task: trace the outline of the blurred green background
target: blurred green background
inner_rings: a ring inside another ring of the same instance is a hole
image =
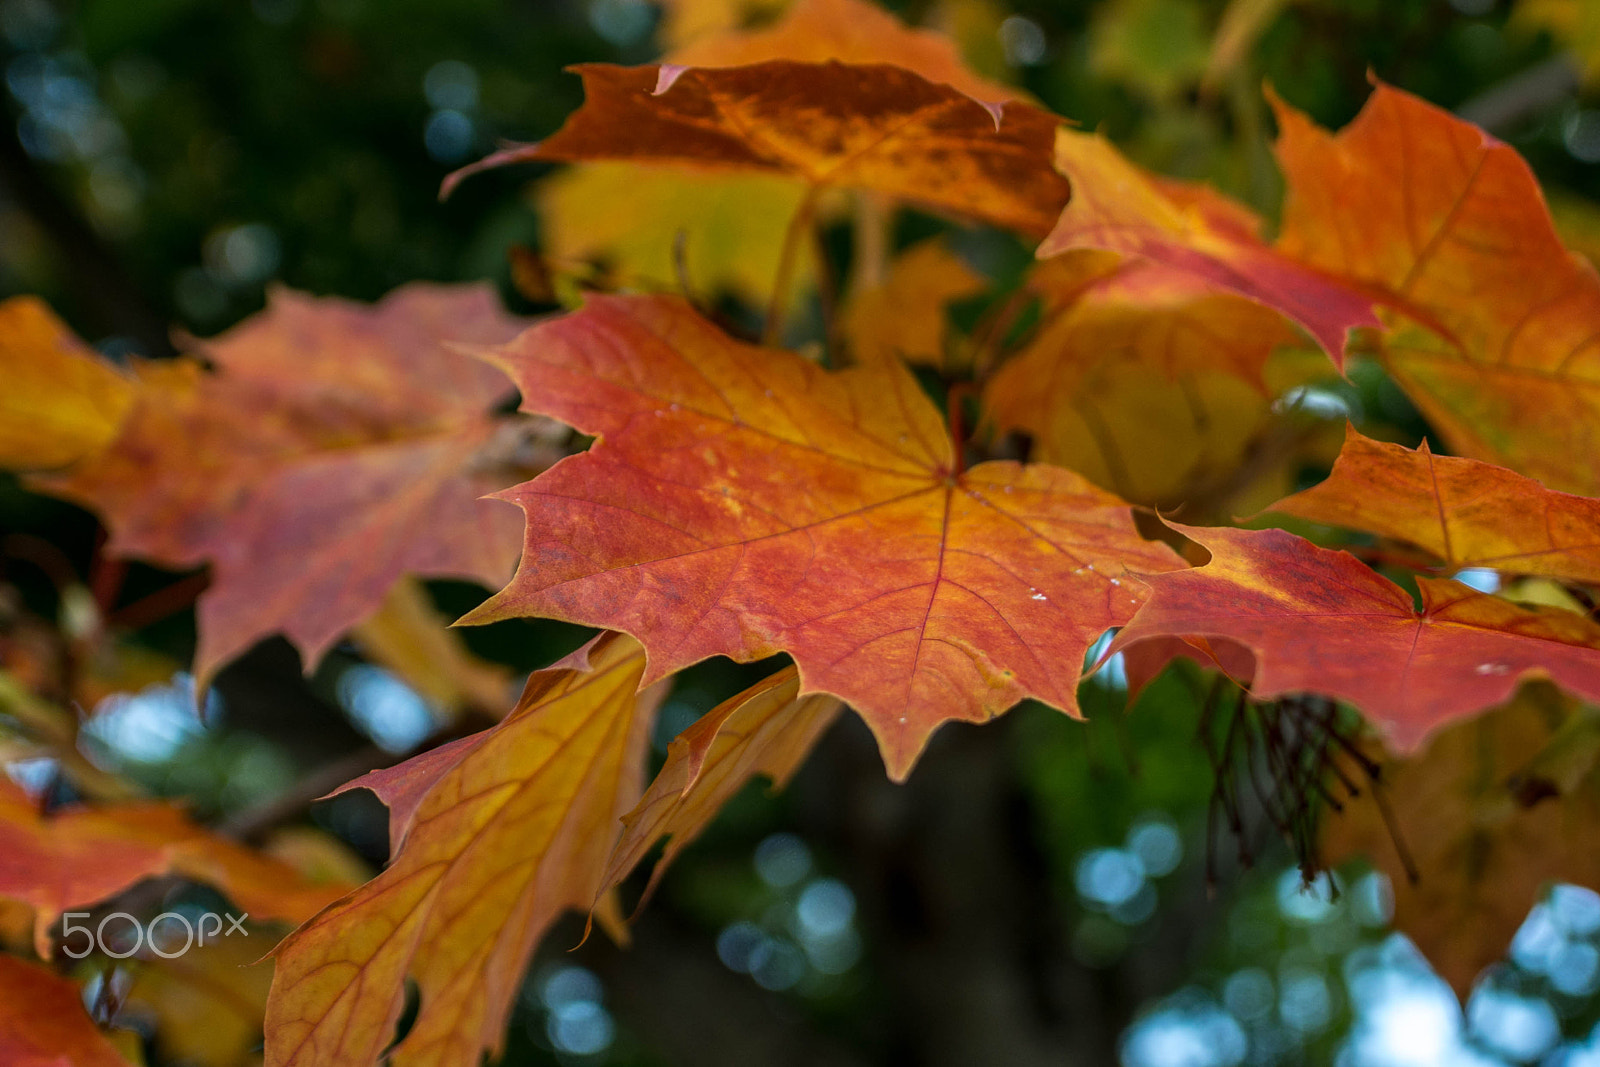
[[[1382,880],[1359,871],[1306,893],[1286,848],[1264,841],[1241,872],[1228,842],[1215,893],[1208,893],[1206,815],[1215,775],[1197,738],[1204,682],[1182,670],[1162,678],[1130,716],[1115,673],[1085,684],[1090,726],[1029,706],[984,729],[946,728],[907,787],[888,784],[865,730],[851,718],[836,728],[785,795],[750,789],[672,872],[625,953],[596,938],[574,953],[578,924],[558,927],[534,964],[508,1036],[507,1064],[1125,1064],[1129,1067],[1231,1067],[1237,1065],[1600,1064],[1600,895],[1565,887],[1533,911],[1509,959],[1463,1007],[1387,922]],[[541,241],[526,168],[490,172],[439,203],[440,178],[506,139],[537,140],[582,101],[568,63],[651,61],[663,12],[647,0],[234,0],[0,0],[5,119],[0,125],[0,294],[38,292],[108,355],[170,353],[170,326],[209,335],[261,307],[266,283],[370,299],[407,280],[496,278],[517,310],[542,310],[511,291],[507,249]],[[956,1],[891,5],[906,19],[949,29],[982,73],[1015,81],[1085,128],[1102,128],[1137,161],[1167,174],[1209,180],[1272,218],[1280,195],[1262,81],[1326,126],[1347,123],[1367,96],[1370,73],[1482,123],[1532,162],[1575,249],[1600,248],[1600,97],[1562,41],[1504,0],[1113,0],[1098,3]],[[269,644],[228,673],[217,718],[196,723],[178,686],[122,702],[95,729],[107,757],[162,791],[191,796],[210,815],[240,810],[371,737],[403,747],[429,713],[400,682],[339,652],[305,684],[287,647]],[[94,546],[93,521],[5,482],[0,488],[0,527],[49,539],[81,566]],[[521,623],[471,635],[479,651],[531,670],[576,644],[573,629]],[[711,663],[685,675],[666,710],[658,744],[758,672]],[[355,798],[316,809],[315,818],[379,859],[383,832],[371,804]],[[1406,420],[1383,381],[1356,379],[1351,402]],[[181,658],[192,635],[179,620],[142,637]],[[478,592],[440,584],[433,591],[446,610],[465,610]],[[50,590],[16,577],[37,612],[59,612]],[[1230,59],[1218,32],[1248,29]]]

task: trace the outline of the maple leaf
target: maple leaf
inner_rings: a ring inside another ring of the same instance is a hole
[[[369,306],[274,289],[265,312],[194,348],[218,369],[209,374],[193,361],[148,365],[117,437],[108,447],[66,473],[35,479],[34,485],[97,510],[111,529],[108,551],[180,568],[210,562],[213,583],[199,601],[195,674],[204,683],[221,664],[277,630],[298,646],[308,669],[344,631],[373,612],[402,574],[459,577],[495,587],[511,569],[516,553],[515,513],[479,497],[514,480],[517,474],[487,459],[501,423],[490,410],[512,392],[500,374],[446,348],[446,340],[484,343],[509,338],[521,325],[501,311],[490,287],[412,284]]]
[[[37,297],[19,296],[0,303],[0,378],[6,385],[0,392],[0,468],[27,470],[61,467],[98,451],[111,440],[133,396],[134,383],[77,338]]]
[[[1210,281],[1215,285],[1272,308],[1304,327],[1341,369],[1347,332],[1357,327],[1380,325],[1372,310],[1373,297],[1350,287],[1333,275],[1279,253],[1258,238],[1253,219],[1240,207],[1208,189],[1152,178],[1124,158],[1103,136],[1062,130],[1057,134],[1056,165],[1072,182],[1075,195],[1037,251],[1040,259],[1078,248],[1096,248],[1149,259]]]
[[[1399,751],[1412,749],[1434,728],[1507,700],[1522,677],[1547,677],[1575,693],[1600,700],[1600,625],[1567,611],[1525,608],[1453,581],[1417,578],[1422,608],[1416,609],[1409,594],[1346,553],[1323,549],[1283,531],[1169,526],[1211,551],[1211,560],[1199,568],[1150,576],[1150,599],[1110,646],[1113,653],[1148,637],[1226,638],[1249,649],[1256,660],[1251,694],[1260,700],[1296,692],[1313,692],[1352,702],[1376,723]]]
[[[1303,115],[1274,98],[1280,133],[1276,152],[1289,185],[1279,249],[1312,266],[1340,274],[1384,294],[1416,320],[1390,332],[1383,354],[1385,366],[1456,452],[1510,466],[1554,488],[1595,495],[1600,487],[1600,274],[1561,245],[1533,173],[1515,150],[1431,104],[1379,82],[1357,119],[1335,136],[1319,129]]]
[[[944,360],[947,330],[946,308],[951,302],[980,294],[987,288],[987,281],[950,250],[944,241],[935,237],[909,247],[894,260],[884,283],[857,291],[847,305],[840,324],[854,361],[865,364],[900,359],[915,363],[941,364]]]
[[[1268,509],[1324,524],[1361,530],[1417,545],[1454,568],[1479,567],[1600,584],[1600,500],[1549,490],[1536,481],[1490,463],[1466,458],[1433,455],[1425,440],[1417,450],[1369,439],[1347,424],[1345,444],[1327,480],[1277,502]]]
[[[1600,884],[1600,777],[1595,772],[1597,732],[1593,714],[1546,684],[1524,686],[1512,701],[1469,722],[1452,724],[1412,758],[1383,764],[1383,792],[1394,821],[1393,831],[1374,799],[1351,800],[1342,816],[1325,821],[1322,848],[1330,864],[1363,855],[1388,875],[1394,902],[1393,925],[1408,936],[1464,1000],[1483,969],[1501,959],[1544,888],[1553,881]],[[1569,746],[1573,726],[1587,734],[1586,757],[1568,782],[1539,781],[1537,793],[1525,789],[1539,764]],[[1397,841],[1407,850],[1403,859]]]
[[[395,1066],[476,1067],[486,1049],[497,1053],[527,963],[543,931],[566,909],[591,907],[624,814],[639,796],[657,695],[636,696],[645,665],[643,651],[630,637],[603,634],[564,661],[531,677],[519,705],[497,726],[344,786],[371,789],[390,806],[392,862],[385,871],[301,927],[276,949],[277,969],[266,1015],[266,1067],[368,1067],[393,1040],[409,975],[420,989],[420,1008],[409,1034],[388,1054]]]
[[[78,985],[48,970],[0,952],[0,1061],[10,1067],[130,1067],[130,1063],[95,1025],[84,1008]]]
[[[0,853],[8,857],[0,872],[0,896],[21,901],[33,907],[35,951],[48,957],[53,923],[65,912],[99,903],[149,877],[177,874],[213,885],[257,920],[303,921],[345,890],[343,885],[314,884],[296,873],[293,868],[209,832],[191,822],[175,805],[158,802],[136,802],[41,815],[27,795],[8,779],[0,778]]]
[[[602,440],[536,479],[499,495],[525,510],[529,535],[513,582],[464,621],[540,615],[631,632],[649,649],[648,682],[718,653],[746,662],[787,650],[797,662],[804,692],[828,692],[853,704],[877,736],[891,777],[904,778],[933,729],[946,720],[985,721],[1029,695],[1073,714],[1083,653],[1104,629],[1130,618],[1140,593],[1118,577],[1125,566],[1160,571],[1180,564],[1167,547],[1138,537],[1127,505],[1065,469],[994,462],[961,472],[939,416],[904,366],[887,364],[830,374],[796,355],[734,342],[673,297],[596,297],[577,312],[534,327],[506,346],[484,351],[520,384],[526,409],[548,414]]]
[[[775,791],[782,788],[843,707],[835,698],[816,695],[800,697],[798,672],[789,666],[706,713],[670,743],[665,764],[636,807],[622,818],[625,829],[612,854],[602,885],[602,893],[620,884],[663,836],[670,839],[654,867],[640,905],[651,895],[670,863],[698,836],[728,800],[756,775],[766,775]]]
[[[558,132],[538,144],[508,148],[454,173],[445,181],[444,195],[471,172],[518,162],[622,160],[699,165],[791,176],[814,190],[837,186],[869,189],[1037,236],[1046,232],[1067,200],[1070,187],[1051,165],[1051,142],[1058,119],[1026,103],[983,103],[958,90],[887,63],[854,65],[777,60],[724,69],[586,64],[571,68],[583,77],[586,101]]]

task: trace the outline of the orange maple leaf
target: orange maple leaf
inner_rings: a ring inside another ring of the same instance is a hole
[[[625,829],[611,857],[600,893],[619,885],[662,837],[670,838],[653,870],[639,906],[651,895],[670,863],[702,832],[726,802],[756,775],[766,775],[775,791],[782,788],[842,709],[838,700],[823,695],[799,696],[799,674],[790,666],[709,711],[670,743],[665,764],[636,807],[622,818]]]
[[[199,642],[194,670],[202,681],[261,638],[279,630],[297,645],[308,669],[340,635],[374,611],[403,574],[463,578],[496,587],[511,569],[517,551],[516,514],[479,497],[516,479],[516,470],[483,459],[501,424],[490,410],[511,394],[509,383],[495,371],[446,348],[447,340],[486,343],[511,337],[521,324],[501,311],[490,287],[412,284],[371,306],[274,290],[267,311],[194,348],[217,368],[210,374],[193,362],[146,365],[137,395],[114,442],[67,473],[35,479],[34,485],[97,510],[111,529],[108,551],[180,568],[210,562],[213,582],[198,604]]]
[[[19,296],[0,303],[0,379],[6,384],[0,390],[0,468],[27,470],[61,467],[98,451],[111,440],[134,395],[134,382],[76,337],[37,297]]]
[[[171,803],[145,802],[72,809],[44,816],[19,787],[0,776],[0,852],[7,860],[0,868],[0,896],[20,901],[34,908],[34,945],[40,956],[49,956],[53,923],[65,912],[99,903],[149,877],[177,874],[214,885],[255,919],[301,922],[348,888],[338,884],[314,884],[283,863],[211,833],[194,823]]]
[[[1372,310],[1373,298],[1328,273],[1279,253],[1257,237],[1254,218],[1246,210],[1207,188],[1153,178],[1128,161],[1103,136],[1062,130],[1057,135],[1056,160],[1058,168],[1071,179],[1075,195],[1037,251],[1040,259],[1079,248],[1094,248],[1145,258],[1194,275],[1273,309],[1305,328],[1336,364],[1342,367],[1347,332],[1357,327],[1380,325]]]
[[[1316,692],[1354,703],[1376,723],[1398,750],[1412,749],[1436,727],[1507,700],[1523,677],[1546,677],[1588,699],[1600,699],[1600,625],[1566,611],[1528,609],[1453,581],[1418,578],[1422,607],[1416,609],[1409,594],[1346,553],[1323,549],[1283,531],[1193,527],[1168,524],[1212,552],[1210,562],[1192,570],[1150,576],[1151,598],[1111,645],[1113,652],[1150,637],[1226,638],[1249,649],[1256,659],[1251,693],[1262,700],[1294,692]]]
[[[1533,172],[1515,150],[1441,109],[1380,82],[1356,119],[1336,136],[1318,128],[1299,112],[1273,99],[1281,132],[1276,152],[1289,185],[1279,249],[1303,262],[1377,290],[1421,324],[1395,329],[1387,339],[1383,362],[1456,451],[1518,469],[1554,488],[1600,494],[1600,277],[1588,263],[1561,246]]]
[[[946,720],[985,721],[1029,695],[1074,714],[1084,651],[1106,628],[1127,621],[1140,599],[1139,586],[1120,580],[1124,567],[1161,571],[1181,564],[1166,546],[1139,538],[1126,504],[1065,469],[992,461],[962,472],[938,414],[904,366],[887,364],[830,374],[796,355],[735,342],[674,297],[596,297],[579,311],[533,328],[508,345],[484,352],[519,382],[526,405],[602,438],[593,449],[502,495],[527,513],[528,541],[516,579],[465,621],[534,615],[629,631],[649,649],[648,682],[718,653],[747,662],[787,650],[797,662],[804,692],[828,692],[854,704],[877,736],[891,777],[904,779],[934,728]]]
[[[1600,500],[1546,489],[1539,482],[1493,464],[1466,458],[1433,455],[1425,440],[1417,450],[1369,439],[1347,424],[1345,443],[1329,477],[1318,485],[1274,503],[1269,509],[1319,523],[1366,531],[1419,546],[1453,567],[1483,567],[1521,574],[1600,583]]]
[[[9,1067],[130,1067],[130,1063],[95,1025],[83,1006],[82,994],[75,983],[48,970],[0,952],[0,1062]]]
[[[388,1055],[395,1066],[477,1067],[485,1051],[501,1048],[509,1011],[537,941],[564,909],[591,907],[621,827],[618,819],[639,797],[657,695],[637,696],[645,654],[630,637],[608,633],[531,679],[518,706],[497,726],[344,786],[371,789],[390,805],[393,860],[386,870],[294,932],[276,951],[277,968],[266,1017],[266,1067],[369,1067],[390,1044],[405,1000],[405,978],[415,979],[421,1005],[410,1032]]]

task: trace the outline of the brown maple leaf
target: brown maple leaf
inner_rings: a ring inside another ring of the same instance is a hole
[[[444,194],[469,173],[517,162],[627,160],[642,163],[671,163],[788,175],[815,190],[831,186],[870,189],[943,211],[1036,235],[1046,233],[1068,198],[1069,186],[1050,163],[1056,118],[1028,104],[982,102],[957,89],[888,63],[861,65],[773,60],[734,68],[634,67],[586,64],[571,68],[584,78],[586,102],[557,133],[537,144],[509,147],[448,177]]]

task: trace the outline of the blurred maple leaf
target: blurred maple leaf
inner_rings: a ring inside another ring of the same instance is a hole
[[[85,1010],[78,985],[48,970],[0,952],[0,1061],[8,1067],[130,1067],[130,1062],[95,1025]]]
[[[890,265],[888,275],[881,284],[861,289],[852,296],[842,316],[841,329],[856,363],[871,364],[899,358],[908,362],[938,365],[945,363],[948,328],[946,309],[951,302],[983,293],[988,281],[964,262],[942,239],[928,239],[905,249]]]
[[[179,568],[211,563],[212,583],[198,604],[199,642],[194,671],[203,684],[226,661],[279,630],[297,645],[308,669],[344,631],[373,613],[402,574],[456,577],[498,586],[517,557],[517,521],[511,510],[479,498],[529,470],[504,442],[507,423],[491,414],[513,391],[500,373],[446,347],[449,341],[487,343],[511,337],[522,324],[504,313],[487,285],[443,286],[415,283],[371,306],[274,290],[267,310],[216,338],[191,344],[216,370],[191,361],[144,365],[134,400],[114,441],[67,472],[36,479],[34,485],[97,510],[111,530],[107,551]]]
[[[804,185],[781,176],[668,165],[644,170],[621,162],[577,164],[540,180],[533,195],[542,221],[542,244],[555,266],[568,269],[577,261],[598,263],[602,280],[631,288],[677,289],[685,281],[699,294],[731,293],[755,304],[764,301],[779,269],[785,232],[806,196]],[[793,282],[802,287],[809,284],[812,268],[809,256],[795,260]]]
[[[150,877],[173,873],[214,885],[256,920],[303,921],[348,888],[340,884],[316,884],[298,875],[292,867],[214,834],[192,822],[173,803],[133,802],[41,814],[31,799],[8,779],[0,776],[0,850],[8,859],[0,871],[0,895],[29,904],[34,910],[35,951],[48,958],[53,924],[63,913],[99,903]]]
[[[171,959],[144,961],[134,972],[119,1019],[152,1015],[159,1050],[173,1061],[205,1067],[254,1067],[260,1063],[261,1023],[273,973],[261,958],[262,946],[240,937],[215,939]]]
[[[1392,828],[1376,800],[1354,799],[1343,815],[1326,821],[1322,847],[1330,864],[1363,854],[1388,875],[1394,898],[1394,927],[1408,936],[1464,1000],[1484,968],[1504,957],[1515,933],[1549,882],[1600,884],[1600,778],[1594,771],[1600,740],[1595,714],[1545,683],[1523,686],[1512,700],[1480,717],[1444,728],[1418,755],[1383,765],[1382,788],[1394,821]],[[1547,763],[1578,758],[1562,781],[1541,774]]]
[[[20,295],[0,303],[0,377],[6,384],[0,391],[0,468],[17,470],[59,468],[98,451],[113,437],[134,396],[134,382],[82,342],[38,298]]]
[[[1278,422],[1268,397],[1314,371],[1287,359],[1275,368],[1270,390],[1267,364],[1276,351],[1299,344],[1300,334],[1275,311],[1194,274],[1140,258],[1084,249],[1039,262],[1026,284],[1043,298],[1042,322],[1018,354],[993,374],[984,393],[987,412],[998,430],[1024,429],[1032,438],[1034,458],[1074,469],[1132,501],[1169,506],[1220,491],[1220,504],[1266,480],[1268,498],[1288,487],[1298,450],[1284,448],[1268,469],[1231,485],[1246,453]]]
[[[671,297],[595,297],[580,311],[535,327],[499,350],[486,350],[522,387],[526,410],[552,415],[602,439],[589,451],[502,495],[524,508],[529,538],[516,579],[464,622],[533,615],[626,630],[650,649],[649,682],[714,654],[750,661],[784,650],[796,657],[804,692],[829,692],[852,703],[876,733],[891,777],[904,779],[933,729],[946,720],[985,721],[1029,695],[1072,713],[1084,650],[1107,628],[1128,620],[1138,602],[1137,587],[1118,578],[1124,567],[1162,571],[1180,563],[1167,547],[1138,537],[1127,505],[1062,468],[991,461],[962,472],[939,416],[906,369],[895,363],[830,374],[796,355],[738,343]]]

